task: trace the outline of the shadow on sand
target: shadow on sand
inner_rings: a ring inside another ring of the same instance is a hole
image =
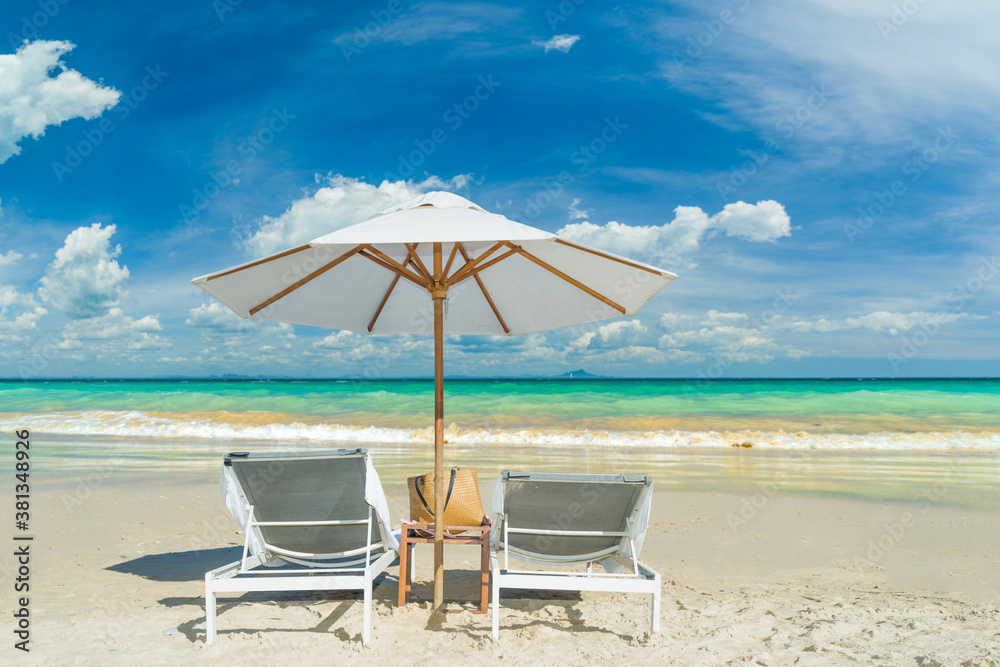
[[[135,575],[155,581],[176,582],[203,580],[206,572],[241,558],[242,548],[238,546],[221,548],[152,554],[106,567],[110,571]]]

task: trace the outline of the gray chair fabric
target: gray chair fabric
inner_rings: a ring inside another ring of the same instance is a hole
[[[535,590],[598,591],[649,594],[651,598],[650,628],[653,633],[660,631],[660,574],[638,560],[651,502],[652,478],[646,475],[589,474],[503,471],[493,498],[493,521],[494,548],[491,558],[492,588],[492,637],[499,639],[500,594],[502,590],[530,589]],[[533,570],[515,569],[507,564],[509,559],[540,563],[544,568]],[[604,565],[605,574],[592,569],[595,562]]]
[[[255,510],[254,519],[260,522],[289,521],[366,520],[369,515],[369,507],[365,500],[366,470],[364,455],[360,450],[352,453],[341,450],[329,455],[300,456],[304,453],[239,456],[227,455],[224,461],[231,467],[248,502]],[[260,526],[258,530],[265,545],[277,547],[277,552],[285,551],[329,557],[333,554],[345,554],[365,549],[368,537],[366,525],[349,526]],[[374,542],[380,542],[379,532],[374,530]]]
[[[217,593],[248,591],[363,590],[362,643],[368,645],[372,636],[373,581],[397,558],[396,542],[390,531],[384,493],[365,449],[262,453],[235,452],[224,456],[223,488],[227,504],[246,534],[243,558],[206,573],[206,641],[211,644],[216,638]],[[301,521],[312,525],[258,525]],[[350,522],[342,525],[314,525],[325,522]],[[285,562],[292,566],[270,567]]]

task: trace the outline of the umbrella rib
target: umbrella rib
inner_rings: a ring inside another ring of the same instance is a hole
[[[418,286],[426,289],[429,286],[423,280],[405,267],[372,246],[365,246],[372,254],[363,250],[359,254],[393,272],[413,282]]]
[[[311,247],[309,244],[290,249],[274,255],[253,262],[243,266],[224,271],[220,273],[212,275],[206,278],[206,282],[212,280],[219,278],[241,271],[300,252],[308,249]]]
[[[475,271],[473,275],[483,295],[487,301],[502,328],[505,334],[509,334],[510,330],[503,319],[479,275],[479,271]],[[460,249],[464,259],[468,262],[469,258],[464,248],[462,246]]]
[[[470,275],[475,276],[501,261],[517,253],[517,250],[509,250],[509,251],[500,256],[493,259],[480,266],[475,267],[470,271],[464,274],[456,280],[451,281],[451,285],[457,284],[467,279]]]
[[[466,263],[456,271],[456,273],[448,280],[450,284],[454,284],[469,276],[465,275],[473,269],[476,265],[484,260],[490,255],[500,248],[504,247],[505,242],[498,242],[478,257]]]
[[[356,254],[362,253],[366,246],[359,245],[310,274],[258,305],[248,310],[251,317],[264,308],[283,298],[285,296],[301,287]]]
[[[457,253],[460,247],[462,250],[463,256],[468,262],[468,257],[465,252],[465,251],[460,242],[457,242],[453,244],[452,250],[443,271],[443,276],[447,277]]]
[[[626,315],[626,309],[622,306],[583,284],[540,259],[536,257],[522,248],[509,242],[505,242],[505,244],[515,250],[517,253],[553,274],[574,286],[622,313]]]
[[[377,320],[401,276],[399,273],[395,274],[391,283],[371,320],[367,328],[369,333],[371,333]]]
[[[409,255],[415,263],[420,274],[428,283],[433,282],[433,279],[430,273],[417,254],[416,249],[419,244],[413,244],[405,243],[404,245],[409,252]],[[404,265],[408,262],[404,261]]]
[[[376,322],[401,276],[398,272],[394,276],[392,281],[378,307],[369,323],[367,328],[369,333],[371,333]],[[412,251],[409,251],[403,261],[404,266],[411,261],[411,257]]]
[[[557,237],[554,242],[585,252],[641,270],[657,275],[663,276],[662,272],[649,267],[643,266],[633,262],[575,243]]]

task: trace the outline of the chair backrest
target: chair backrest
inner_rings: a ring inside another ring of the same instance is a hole
[[[254,520],[262,522],[289,521],[324,521],[365,520],[369,518],[369,506],[365,499],[367,451],[360,450],[330,450],[307,452],[249,453],[239,452],[225,455],[224,465],[230,466],[246,500],[254,509]],[[345,553],[365,548],[368,538],[367,525],[345,526],[258,526],[257,531],[265,547],[305,554],[322,554]],[[372,525],[372,543],[380,542],[379,526]]]
[[[651,487],[652,478],[646,475],[625,475],[522,472],[504,471],[501,475],[503,511],[509,529],[523,529],[547,531],[589,531],[599,534],[590,536],[509,533],[509,549],[520,556],[547,561],[583,562],[618,552],[629,537],[620,535],[602,535],[598,533],[622,533],[628,531],[628,518],[634,521],[644,497]],[[497,543],[503,544],[502,528]]]

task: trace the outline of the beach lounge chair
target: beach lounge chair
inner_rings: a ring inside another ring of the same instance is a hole
[[[500,590],[507,589],[631,592],[651,594],[652,598],[651,632],[659,632],[660,575],[637,560],[648,523],[653,478],[645,475],[534,473],[503,471],[500,476],[493,497],[493,536],[495,540],[491,554],[492,584],[492,637],[499,638]],[[511,558],[541,565],[546,569],[511,569]],[[593,571],[594,563],[600,564],[605,572]]]
[[[246,535],[241,559],[205,574],[207,643],[216,639],[216,594],[221,592],[268,591],[364,590],[363,645],[371,639],[373,580],[397,558],[398,541],[389,529],[389,516],[384,491],[365,449],[267,453],[229,453],[224,458],[222,484],[225,501]]]

